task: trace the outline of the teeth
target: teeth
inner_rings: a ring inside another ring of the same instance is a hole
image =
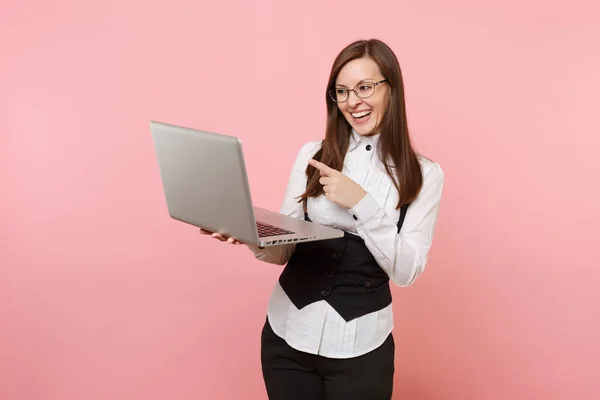
[[[371,113],[370,111],[362,111],[364,112],[356,113],[352,113],[352,115],[354,118],[358,118],[363,117]]]

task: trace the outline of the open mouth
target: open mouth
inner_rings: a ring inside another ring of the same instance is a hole
[[[363,124],[367,122],[370,118],[372,114],[371,110],[367,111],[363,111],[354,113],[351,113],[352,118],[355,124]]]
[[[357,113],[353,113],[351,114],[353,118],[358,120],[363,119],[371,115],[371,111],[364,111]]]

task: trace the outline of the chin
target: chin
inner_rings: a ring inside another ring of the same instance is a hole
[[[357,126],[351,125],[354,130],[361,136],[367,136],[372,135],[374,131],[374,127],[368,126]]]
[[[351,116],[346,116],[346,119],[350,126],[361,136],[368,136],[374,134],[375,130],[377,124],[373,124],[372,122],[376,122],[376,120],[374,121],[370,121],[364,124],[356,124],[353,120]]]

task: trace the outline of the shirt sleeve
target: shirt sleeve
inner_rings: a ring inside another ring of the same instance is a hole
[[[409,205],[401,231],[398,234],[397,221],[392,218],[380,207],[372,196],[368,194],[352,208],[348,210],[353,216],[356,221],[357,231],[380,266],[388,275],[393,282],[399,286],[409,286],[424,270],[431,245],[437,220],[444,181],[444,173],[439,164],[432,162],[432,166],[424,176],[422,189],[416,199]]]
[[[306,188],[307,180],[305,172],[309,161],[317,152],[321,142],[307,142],[300,150],[292,167],[290,175],[282,204],[280,209],[280,213],[294,218],[303,219],[304,213],[302,203],[298,203],[298,197],[302,195]],[[286,245],[271,246],[261,249],[255,245],[247,245],[254,254],[256,259],[272,264],[283,265],[287,263],[295,250],[296,244],[284,244]]]

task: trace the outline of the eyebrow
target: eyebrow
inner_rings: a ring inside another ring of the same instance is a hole
[[[355,86],[366,81],[375,81],[375,79],[371,78],[365,78],[358,82]],[[337,87],[338,87],[342,86],[341,87],[347,88],[349,87],[344,85],[338,84],[334,85]]]

